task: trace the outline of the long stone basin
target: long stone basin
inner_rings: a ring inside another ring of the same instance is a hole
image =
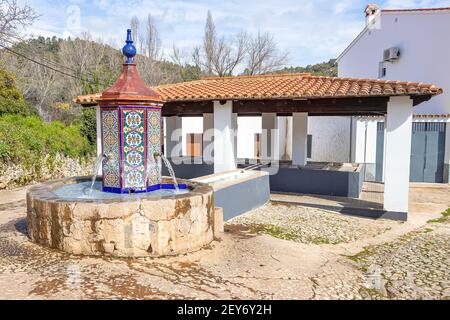
[[[158,198],[152,197],[151,193],[135,198],[126,196],[116,199],[67,199],[58,197],[54,191],[69,184],[85,183],[91,180],[91,177],[76,177],[44,183],[30,188],[27,194],[27,218],[29,234],[32,241],[44,246],[79,255],[107,255],[119,257],[156,257],[189,253],[198,250],[212,242],[214,237],[214,211],[213,188],[203,183],[179,181],[187,185],[188,193],[166,196]]]

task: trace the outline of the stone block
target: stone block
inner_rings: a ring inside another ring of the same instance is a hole
[[[223,209],[218,207],[214,209],[213,226],[213,231],[214,237],[215,239],[219,239],[221,238],[224,231],[223,211]]]

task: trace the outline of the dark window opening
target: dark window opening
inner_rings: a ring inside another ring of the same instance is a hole
[[[307,138],[307,158],[312,158],[312,135],[308,135]]]

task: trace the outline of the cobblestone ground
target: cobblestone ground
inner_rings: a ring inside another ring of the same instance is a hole
[[[28,240],[25,219],[25,200],[0,203],[0,299],[311,299],[314,295],[313,283],[310,279],[326,258],[314,248],[297,248],[295,244],[267,237],[250,236],[235,232],[224,234],[222,240],[214,242],[211,247],[193,254],[171,258],[151,259],[119,259],[103,257],[82,257],[67,254],[36,245]]]
[[[279,238],[307,244],[332,244],[347,243],[376,236],[388,230],[397,223],[390,221],[378,221],[367,219],[357,218],[341,215],[328,211],[278,202],[272,202],[263,207],[245,214],[234,219],[228,224],[233,225],[242,225],[247,226],[256,232],[270,235]]]
[[[356,262],[369,281],[361,290],[364,297],[374,299],[450,299],[450,224],[448,220],[440,223],[430,223],[426,226],[402,236],[398,240],[378,246],[368,248],[351,259]]]
[[[0,299],[387,299],[449,299],[449,288],[450,226],[447,219],[440,219],[434,223],[422,224],[412,232],[402,233],[405,224],[389,221],[380,221],[344,216],[328,211],[274,203],[236,219],[226,226],[227,231],[220,241],[215,241],[210,247],[193,254],[178,257],[155,259],[118,259],[103,257],[82,257],[70,255],[33,244],[28,240],[25,219],[26,211],[23,191],[19,192],[0,193]],[[383,238],[379,244],[369,246],[369,242],[379,237]],[[391,235],[398,231],[400,236]],[[355,256],[364,247],[368,247]]]

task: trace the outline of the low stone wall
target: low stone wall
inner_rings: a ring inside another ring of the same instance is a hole
[[[47,155],[41,159],[41,161],[32,168],[25,168],[23,165],[10,163],[0,163],[0,190],[5,189],[9,189],[19,187],[28,184],[55,179],[59,179],[68,177],[90,175],[92,174],[94,159],[75,159],[66,157],[59,155],[52,157]]]
[[[214,210],[213,189],[206,185],[198,183],[188,183],[191,193],[157,199],[153,198],[144,198],[124,200],[108,200],[96,201],[92,200],[66,201],[59,198],[51,191],[66,184],[88,181],[88,178],[75,178],[50,182],[33,187],[27,192],[27,215],[29,235],[33,241],[44,246],[61,250],[72,254],[89,255],[108,255],[120,257],[155,257],[188,253],[200,249],[213,241],[214,219]]]

